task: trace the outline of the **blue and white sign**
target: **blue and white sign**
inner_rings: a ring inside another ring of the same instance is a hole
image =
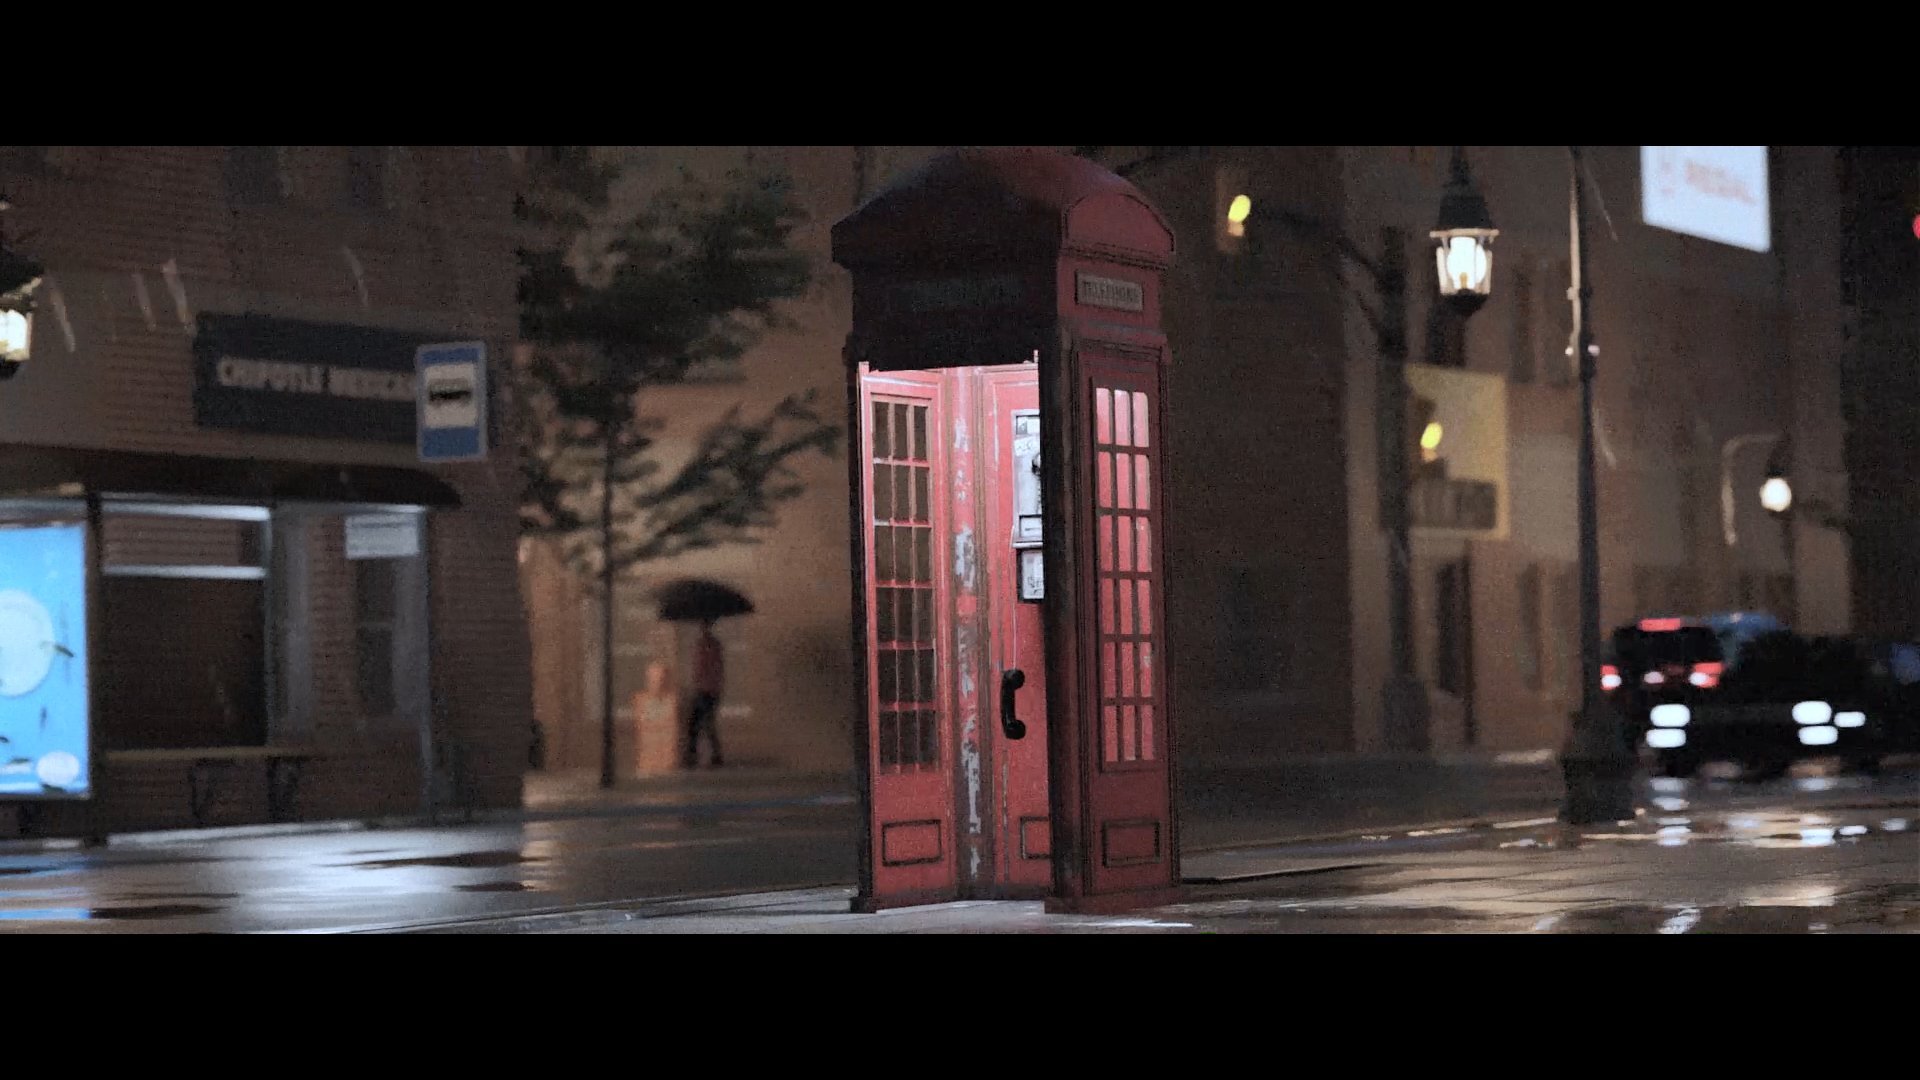
[[[1771,229],[1767,146],[1642,146],[1643,218],[1649,225],[1756,252],[1769,251]]]
[[[419,456],[422,461],[441,462],[482,460],[487,454],[487,407],[485,346],[483,342],[467,342],[420,346],[416,355],[416,384]]]
[[[87,798],[90,794],[90,704],[88,688],[85,528],[78,524],[16,526],[0,525],[0,798]]]

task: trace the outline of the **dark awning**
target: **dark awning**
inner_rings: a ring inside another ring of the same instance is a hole
[[[461,499],[451,486],[425,471],[385,466],[338,465],[0,444],[0,498],[61,493],[140,496],[207,501],[269,504],[279,502],[412,505],[441,509],[458,508]]]

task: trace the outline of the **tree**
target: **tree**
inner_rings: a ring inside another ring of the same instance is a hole
[[[684,172],[632,211],[617,210],[610,195],[622,172],[590,147],[547,147],[535,154],[518,208],[530,231],[520,255],[521,346],[511,366],[511,419],[525,481],[522,524],[530,533],[557,537],[576,571],[599,574],[604,594],[602,786],[613,784],[612,597],[615,576],[639,563],[724,544],[757,542],[776,518],[775,507],[805,490],[791,463],[807,451],[832,454],[841,430],[818,413],[813,392],[788,396],[763,414],[745,418],[737,405],[703,434],[685,461],[663,461],[656,439],[664,423],[640,408],[647,388],[685,381],[699,366],[737,358],[786,320],[780,305],[803,295],[812,279],[811,261],[790,242],[804,215],[784,177],[735,171],[716,184]]]

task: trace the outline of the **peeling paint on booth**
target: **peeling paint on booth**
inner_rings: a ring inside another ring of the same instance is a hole
[[[972,527],[968,525],[960,528],[954,536],[954,563],[953,572],[959,587],[969,593],[975,592],[977,588],[977,562]]]
[[[955,418],[954,423],[953,447],[955,451],[951,492],[951,497],[954,503],[965,503],[968,498],[966,459],[965,453],[969,447],[969,440],[964,418]]]
[[[978,709],[976,699],[977,681],[974,668],[974,626],[969,622],[961,622],[955,627],[955,666],[958,673],[962,721],[961,726],[960,753],[966,785],[966,798],[969,835],[980,835],[982,828],[980,803],[982,796]]]

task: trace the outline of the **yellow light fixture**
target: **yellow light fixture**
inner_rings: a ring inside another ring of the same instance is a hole
[[[1420,438],[1420,445],[1422,452],[1422,461],[1431,463],[1438,460],[1438,449],[1441,444],[1444,434],[1442,425],[1437,421],[1432,421],[1426,425]]]
[[[1240,193],[1231,200],[1227,214],[1229,236],[1241,237],[1245,235],[1245,223],[1250,215],[1252,205],[1250,196]]]

